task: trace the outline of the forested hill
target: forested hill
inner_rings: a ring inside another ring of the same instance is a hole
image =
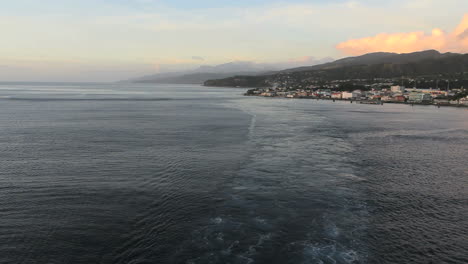
[[[464,79],[468,79],[468,54],[440,53],[432,50],[428,51],[404,54],[384,53],[374,53],[361,56],[342,59],[334,62],[310,67],[304,67],[282,71],[271,75],[255,76],[238,76],[215,80],[210,80],[203,83],[207,86],[248,87],[266,87],[271,86],[280,79],[284,82],[286,79],[292,86],[295,83],[304,83],[305,80],[321,80],[325,81],[336,80],[363,79],[386,78],[411,77],[422,77],[420,76]]]

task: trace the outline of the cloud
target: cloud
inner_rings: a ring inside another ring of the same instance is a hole
[[[362,0],[306,1],[302,0],[240,1],[233,4],[223,4],[219,1],[197,1],[183,6],[181,1],[144,0],[97,1],[93,0],[71,1],[69,5],[62,5],[60,0],[35,1],[27,0],[32,4],[14,8],[5,3],[0,12],[0,29],[3,41],[0,46],[0,63],[17,67],[16,63],[10,63],[6,60],[30,60],[34,57],[37,62],[21,63],[22,67],[29,67],[31,71],[0,70],[0,79],[39,79],[63,80],[67,75],[70,80],[82,78],[87,81],[98,81],[125,77],[120,74],[100,77],[82,73],[95,64],[96,71],[107,68],[114,68],[115,64],[138,70],[134,77],[157,71],[176,71],[193,68],[203,64],[215,65],[231,61],[254,61],[258,63],[278,64],[283,68],[317,64],[316,60],[311,56],[299,57],[305,55],[340,57],[344,55],[334,48],[336,44],[353,36],[371,36],[378,32],[410,32],[437,27],[444,29],[455,28],[456,21],[468,8],[468,1],[454,0],[399,0],[377,1]],[[463,34],[465,26],[461,25],[457,35],[462,40],[468,33]],[[194,59],[195,55],[204,57],[204,61]],[[65,73],[66,65],[73,65]],[[435,30],[435,35],[442,34]],[[255,2],[263,4],[249,4]]]
[[[389,52],[406,53],[424,50],[433,49],[443,52],[449,52],[468,53],[468,14],[465,14],[464,18],[457,28],[452,32],[448,33],[438,28],[433,29],[430,35],[425,33],[426,32],[421,31],[405,33],[396,33],[392,34],[382,33],[375,36],[358,39],[352,39],[337,45],[336,48],[349,55],[359,55],[374,52]]]
[[[204,58],[199,56],[192,56],[192,59],[198,61],[204,61]]]

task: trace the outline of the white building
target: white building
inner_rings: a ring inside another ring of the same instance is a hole
[[[356,90],[352,92],[343,92],[342,95],[342,99],[351,99],[355,100],[356,99],[360,99],[362,95],[362,92],[360,90]]]
[[[403,86],[391,86],[391,92],[396,93],[400,93],[404,92],[406,88]]]
[[[353,93],[351,92],[342,92],[342,99],[352,99],[353,97]]]

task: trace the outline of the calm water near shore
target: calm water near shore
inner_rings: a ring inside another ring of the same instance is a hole
[[[0,256],[0,263],[346,263],[468,263],[468,111],[464,109],[386,104],[382,106],[353,104],[342,102],[272,98],[243,97],[244,89],[210,88],[185,85],[65,84],[2,84],[0,88]]]

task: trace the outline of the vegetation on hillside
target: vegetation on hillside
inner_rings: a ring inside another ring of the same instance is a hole
[[[468,54],[442,54],[436,57],[432,51],[425,57],[418,53],[417,56],[409,54],[404,54],[406,58],[412,58],[405,61],[400,57],[392,58],[393,62],[388,62],[380,63],[380,61],[389,61],[388,56],[380,60],[376,59],[370,64],[360,64],[359,58],[354,58],[353,63],[342,64],[344,63],[329,63],[324,66],[315,66],[305,70],[299,71],[285,71],[269,75],[257,76],[236,76],[223,79],[206,81],[204,85],[209,86],[246,87],[271,87],[280,84],[286,84],[296,86],[301,86],[336,80],[368,80],[382,78],[404,78],[410,87],[412,79],[419,78],[423,79],[418,85],[428,85],[431,83],[431,87],[448,85],[448,81],[455,82],[459,82],[462,87],[464,80],[468,80]],[[369,55],[361,56],[369,62]],[[434,80],[441,80],[441,82],[436,84]],[[413,85],[416,85],[417,80],[413,80]]]

